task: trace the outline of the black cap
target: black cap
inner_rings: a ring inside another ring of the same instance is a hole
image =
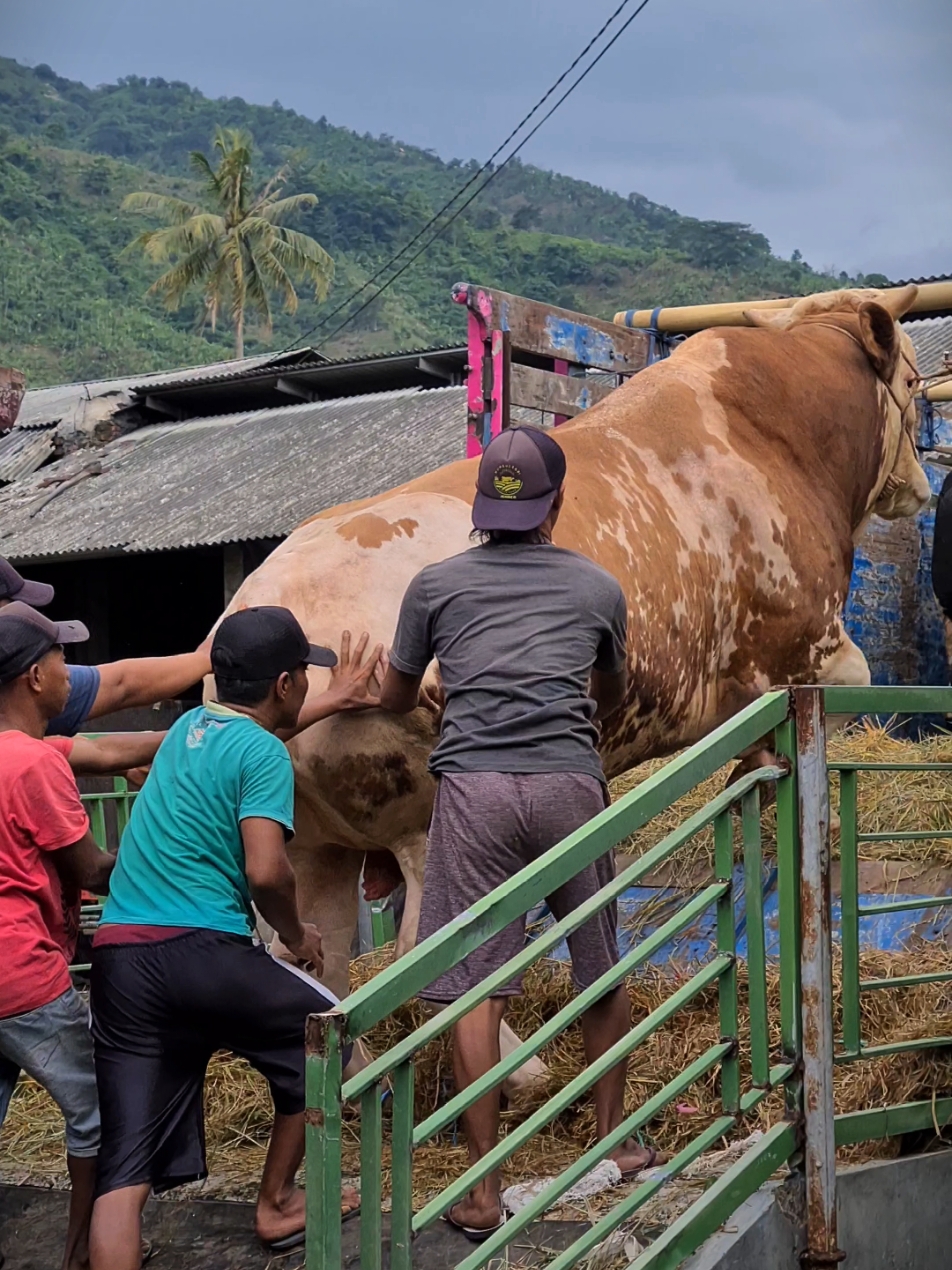
[[[337,664],[337,656],[330,648],[310,644],[302,628],[289,609],[273,606],[258,606],[240,610],[226,617],[215,632],[211,652],[212,671],[225,680],[267,681],[276,679],[284,672],[291,672],[303,663],[331,668]]]
[[[83,623],[78,621],[54,622],[25,603],[17,601],[0,609],[0,686],[17,678],[43,657],[54,645],[82,642],[89,638],[89,632]]]
[[[531,531],[543,523],[565,478],[566,462],[562,449],[550,435],[538,428],[515,426],[504,430],[488,444],[481,458],[477,479],[477,492],[473,507],[473,525],[478,530]]]
[[[16,600],[31,606],[42,607],[51,603],[54,596],[54,588],[48,584],[24,579],[7,559],[0,555],[0,600]]]

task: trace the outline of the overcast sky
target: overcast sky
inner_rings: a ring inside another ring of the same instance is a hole
[[[590,76],[523,152],[524,159],[626,193],[636,191],[691,216],[745,221],[766,234],[781,256],[798,249],[814,267],[883,272],[895,278],[952,272],[952,2],[945,0],[653,0]],[[618,0],[512,0],[466,5],[454,0],[257,0],[162,0],[0,0],[0,51],[30,64],[47,61],[58,73],[94,85],[131,73],[189,81],[211,96],[236,95],[264,104],[277,100],[305,115],[435,149],[443,158],[484,159],[601,24]]]

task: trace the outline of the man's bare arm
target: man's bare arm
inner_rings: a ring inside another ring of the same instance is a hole
[[[590,688],[591,694],[596,702],[596,719],[601,720],[611,714],[623,703],[627,690],[627,668],[623,668],[620,672],[609,674],[595,670],[592,671]]]
[[[391,664],[388,668],[380,694],[380,705],[382,709],[399,714],[406,714],[415,709],[420,702],[420,691],[423,675],[413,676],[398,670]]]
[[[164,657],[128,659],[98,666],[100,685],[88,718],[97,718],[121,709],[151,705],[159,701],[177,697],[202,679],[211,669],[207,642],[194,652]]]
[[[299,960],[312,966],[319,975],[323,965],[320,935],[313,925],[301,921],[298,911],[295,876],[286,851],[283,825],[264,817],[250,817],[239,822],[245,856],[245,872],[252,898],[261,916],[275,931],[286,948]]]
[[[106,775],[126,772],[130,769],[146,766],[151,763],[166,733],[162,732],[107,733],[98,737],[75,737],[68,761],[75,775]]]
[[[109,880],[116,861],[116,854],[101,851],[89,830],[78,842],[50,853],[55,869],[65,887],[75,890],[86,890],[97,895],[105,894],[108,890]]]

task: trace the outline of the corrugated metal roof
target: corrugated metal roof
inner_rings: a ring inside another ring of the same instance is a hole
[[[943,275],[938,275],[908,279],[890,283],[889,285],[895,287],[901,287],[912,284],[919,285],[924,285],[939,282],[943,282],[952,281],[952,274],[947,274]]]
[[[167,379],[162,381],[161,386],[169,391],[188,386],[231,382],[254,376],[271,369],[276,371],[286,365],[281,356],[262,358],[251,364],[252,359],[247,359],[248,365],[232,364],[237,369],[228,369],[228,364],[204,369],[207,373],[191,373],[178,379]],[[446,352],[465,351],[465,346],[455,343],[443,345],[366,354],[355,357],[327,358],[313,350],[307,350],[313,355],[294,362],[294,371],[354,365],[410,357],[417,357]],[[134,385],[133,390],[140,395],[159,385],[142,380]]]
[[[27,430],[16,428],[0,438],[0,485],[15,481],[37,470],[54,449],[55,431],[51,425],[43,429]]]
[[[83,555],[116,550],[142,552],[286,535],[304,518],[338,503],[368,497],[465,455],[466,389],[455,387],[425,390],[412,389],[143,428],[110,443],[101,452],[104,472],[67,490],[30,520],[29,513],[41,496],[39,473],[0,490],[0,554],[25,562],[63,555]],[[72,457],[42,469],[45,481],[66,472]]]
[[[133,385],[143,392],[170,383],[184,383],[218,375],[228,378],[275,360],[275,354],[263,354],[252,357],[229,360],[150,374],[84,381],[26,391],[17,419],[17,426],[22,428],[43,427],[55,422],[62,422],[68,430],[81,424],[88,402],[100,398],[117,398],[116,407],[131,404]],[[295,364],[304,359],[322,364],[319,354],[309,348],[288,353],[277,359],[276,364]]]
[[[943,358],[946,353],[952,354],[952,317],[937,317],[904,322],[903,329],[910,337],[916,350],[916,358],[920,374],[927,376],[938,372],[943,369]]]

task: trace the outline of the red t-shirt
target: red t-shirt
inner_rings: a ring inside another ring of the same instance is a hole
[[[0,966],[0,1019],[21,1014],[52,1002],[70,987],[68,964],[75,947],[80,895],[64,894],[51,854],[80,840],[90,826],[67,758],[74,744],[70,738],[52,738],[41,742],[18,730],[0,731]]]

